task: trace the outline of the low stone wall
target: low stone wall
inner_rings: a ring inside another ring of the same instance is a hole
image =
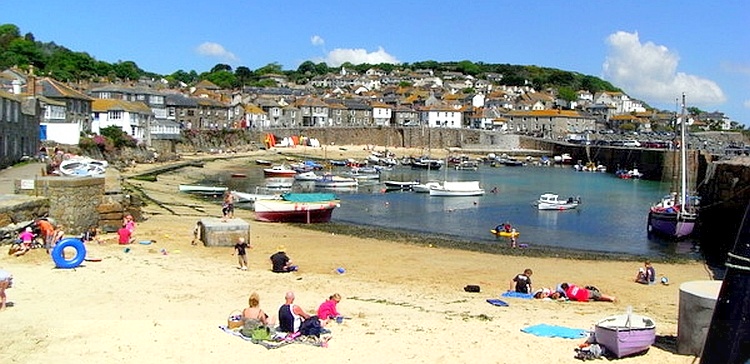
[[[32,220],[37,217],[48,215],[50,207],[49,199],[42,197],[37,197],[21,195],[0,195],[0,226],[4,226]]]
[[[44,197],[49,200],[49,216],[58,224],[63,224],[66,233],[70,235],[80,234],[91,225],[97,225],[99,221],[99,214],[96,209],[101,203],[104,192],[104,177],[40,177],[33,180],[24,180],[16,181],[16,194],[21,194]]]

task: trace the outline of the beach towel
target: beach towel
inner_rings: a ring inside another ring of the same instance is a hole
[[[319,337],[301,335],[298,333],[286,335],[278,333],[270,340],[256,340],[243,335],[237,330],[228,328],[226,325],[220,325],[219,329],[231,335],[264,347],[267,349],[276,349],[291,344],[299,343],[300,344],[306,344],[321,347],[327,347],[327,342],[332,337],[328,336],[317,338]]]
[[[505,307],[509,306],[507,303],[499,299],[487,299],[486,301],[491,304],[497,306]]]
[[[506,291],[500,296],[505,297],[527,299],[533,299],[533,293],[523,293],[512,291]]]
[[[578,339],[587,337],[587,331],[583,329],[570,328],[559,326],[543,324],[537,324],[539,325],[530,326],[522,329],[520,331],[542,337],[556,337],[570,339]]]

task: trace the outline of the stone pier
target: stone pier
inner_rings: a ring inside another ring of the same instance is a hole
[[[250,237],[249,233],[250,229],[249,223],[239,218],[228,219],[225,221],[220,218],[202,218],[199,222],[199,237],[205,246],[234,246],[238,241],[240,237],[245,238],[249,245]]]

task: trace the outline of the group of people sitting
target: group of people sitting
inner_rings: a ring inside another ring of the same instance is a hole
[[[510,282],[510,291],[525,294],[532,294],[533,298],[540,299],[565,300],[585,302],[592,301],[597,301],[616,302],[616,297],[601,293],[598,288],[591,286],[580,286],[566,282],[561,283],[556,289],[546,288],[541,288],[534,291],[532,288],[531,276],[534,272],[527,267],[524,272],[513,277]]]
[[[337,305],[342,299],[338,292],[331,295],[327,300],[320,304],[316,314],[310,314],[295,303],[295,293],[290,291],[285,294],[285,302],[280,306],[277,317],[271,317],[260,308],[260,298],[257,292],[251,293],[248,302],[248,307],[243,310],[242,315],[243,324],[240,332],[244,335],[250,337],[254,331],[260,328],[267,328],[270,333],[278,333],[282,336],[291,335],[306,335],[317,336],[331,331],[324,328],[329,322],[335,320],[340,323],[343,317],[337,310]]]

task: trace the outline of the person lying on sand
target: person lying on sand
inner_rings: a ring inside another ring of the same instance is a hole
[[[560,286],[569,300],[574,301],[586,302],[591,301],[598,301],[615,302],[616,298],[615,297],[602,294],[597,288],[592,286],[580,287],[573,284],[563,283]]]

